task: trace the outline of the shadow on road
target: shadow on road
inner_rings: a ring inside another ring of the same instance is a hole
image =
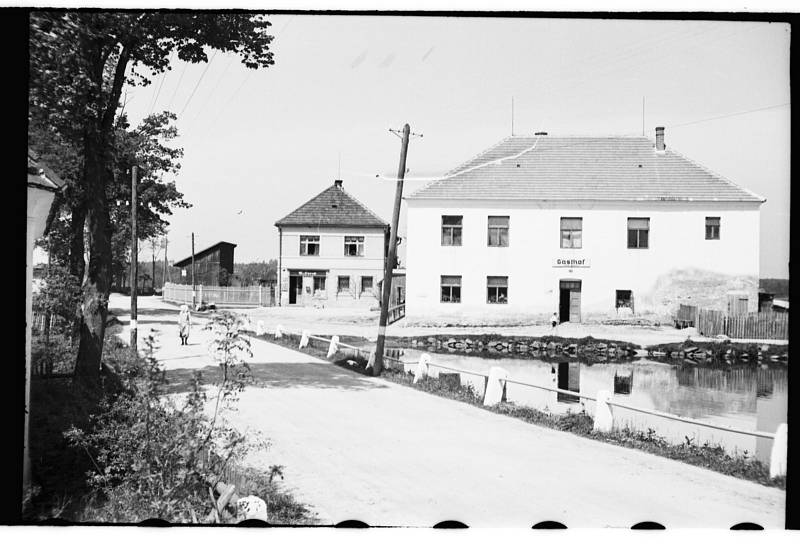
[[[307,388],[330,389],[359,390],[386,388],[387,386],[354,373],[340,369],[327,363],[259,363],[250,365],[253,383],[250,387],[274,388]],[[190,391],[194,369],[173,369],[166,372],[166,389],[168,393],[181,393]],[[213,384],[219,380],[221,376],[219,367],[210,365],[200,369],[205,384]]]

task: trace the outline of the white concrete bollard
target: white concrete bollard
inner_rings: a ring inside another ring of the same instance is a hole
[[[276,327],[275,334],[275,338],[281,338],[283,335],[283,329],[281,325],[279,323]]]
[[[501,402],[506,379],[507,379],[508,375],[507,371],[499,367],[490,367],[489,374],[483,404],[485,406],[489,406],[497,404]]]
[[[596,395],[597,400],[595,409],[593,430],[600,432],[611,432],[613,429],[613,415],[611,407],[608,403],[612,396],[611,392],[607,390],[599,390]]]
[[[256,334],[259,336],[263,335],[265,332],[264,322],[262,320],[258,320],[260,321],[257,321]]]
[[[776,430],[770,457],[770,478],[786,475],[787,463],[788,424],[781,423]]]
[[[329,349],[327,353],[327,358],[331,358],[334,354],[335,355],[338,350],[339,337],[337,336],[332,336],[330,343]]]
[[[267,506],[264,500],[256,496],[252,495],[238,499],[236,504],[237,508],[237,521],[242,521],[250,519],[257,519],[266,522],[268,521]]]
[[[376,356],[376,352],[375,350],[371,350],[369,355],[368,360],[366,367],[367,369],[375,367],[374,366]]]
[[[308,346],[309,340],[309,331],[307,330],[303,330],[301,336],[300,342],[299,344],[299,348],[302,349]]]
[[[413,383],[418,383],[422,379],[428,375],[429,368],[428,367],[431,361],[431,357],[428,353],[423,353],[420,357],[418,364],[416,366],[414,378]]]

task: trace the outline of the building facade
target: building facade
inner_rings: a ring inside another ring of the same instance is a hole
[[[756,311],[759,264],[759,207],[765,200],[664,147],[662,128],[654,143],[646,138],[558,138],[545,135],[510,137],[406,198],[408,208],[406,317],[410,322],[460,320],[497,321],[523,319],[547,320],[555,311],[560,321],[580,322],[590,318],[667,314],[682,301],[708,307],[728,304],[724,294],[732,290],[752,290],[748,304]]]
[[[381,219],[343,189],[342,180],[336,180],[334,184],[277,222],[280,249],[279,268],[280,306],[359,306],[374,307],[380,303],[378,283],[383,277],[388,245],[388,224]]]
[[[198,285],[215,286],[228,285],[234,270],[234,249],[237,244],[221,241],[194,254],[194,283]],[[182,284],[192,284],[192,257],[190,256],[172,264],[181,270],[177,283]]]

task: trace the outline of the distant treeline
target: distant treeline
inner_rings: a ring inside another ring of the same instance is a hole
[[[234,269],[233,274],[236,283],[242,286],[258,285],[259,281],[274,282],[277,280],[277,270],[278,264],[277,259],[270,259],[269,261],[242,263],[234,263]]]
[[[789,298],[789,279],[765,278],[759,279],[759,287],[761,291],[774,294],[776,298]]]

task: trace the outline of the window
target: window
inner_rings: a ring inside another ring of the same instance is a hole
[[[344,256],[364,256],[364,236],[344,236]]]
[[[578,218],[562,217],[560,226],[561,236],[561,248],[582,248],[582,218]]]
[[[493,247],[508,247],[509,225],[509,216],[488,216],[488,246]]]
[[[350,290],[350,276],[338,276],[338,292],[345,292]]]
[[[503,304],[507,303],[508,293],[508,276],[487,276],[487,302],[494,304]]]
[[[648,248],[649,228],[649,218],[628,218],[628,248]]]
[[[705,240],[720,240],[720,217],[705,217]]]
[[[320,251],[320,236],[304,236],[300,235],[300,255],[309,256],[314,256],[319,255]]]
[[[441,276],[441,302],[460,303],[461,285],[461,276]]]
[[[326,287],[326,276],[314,276],[313,281],[313,286],[314,292],[319,291],[325,291]]]
[[[442,227],[441,244],[444,246],[461,246],[462,242],[462,220],[463,216],[442,216]]]
[[[373,276],[362,276],[361,281],[361,293],[371,292],[373,288]]]
[[[616,290],[616,297],[615,308],[618,310],[622,308],[629,308],[633,313],[633,298],[631,290]]]

